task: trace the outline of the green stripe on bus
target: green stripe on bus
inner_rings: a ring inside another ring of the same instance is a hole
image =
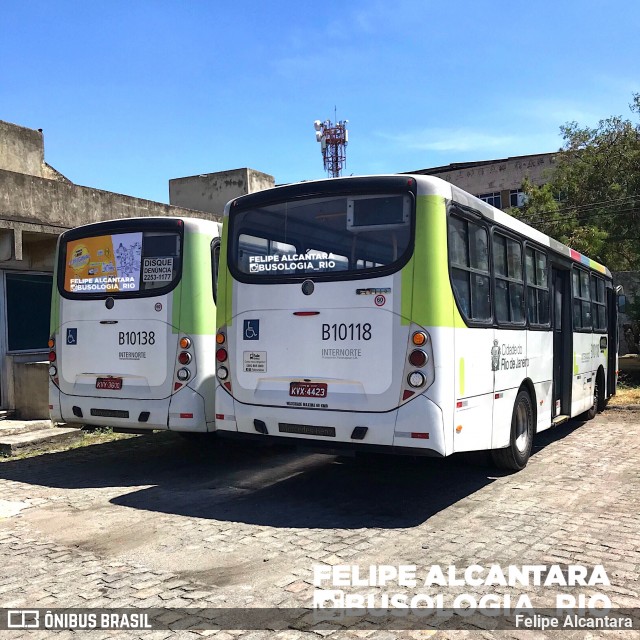
[[[218,293],[219,307],[224,312],[218,314],[216,325],[219,329],[222,325],[232,326],[232,297],[233,287],[231,277],[227,265],[228,220],[228,218],[224,219],[222,231],[219,264]]]
[[[415,247],[413,257],[405,268],[407,273],[403,273],[402,284],[403,290],[402,309],[403,317],[410,317],[412,321],[423,326],[462,328],[466,326],[455,304],[449,276],[448,262],[446,201],[442,196],[429,195],[417,197]],[[405,313],[410,308],[412,313]]]
[[[213,297],[211,262],[211,246],[212,236],[203,234],[185,232],[183,258],[182,279],[173,294],[172,325],[184,333],[195,335],[214,335],[216,328],[216,309]]]
[[[60,295],[58,290],[57,277],[57,259],[54,267],[52,287],[51,305],[50,324],[50,335],[53,335],[58,330],[60,323]]]

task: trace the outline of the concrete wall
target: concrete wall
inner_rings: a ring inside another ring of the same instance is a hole
[[[57,226],[62,230],[89,223],[110,219],[149,216],[189,216],[217,220],[215,215],[173,207],[169,205],[80,186],[55,180],[51,180],[13,172],[0,170],[0,218],[16,221]]]
[[[43,133],[6,122],[0,120],[0,169],[36,176],[43,178],[44,150]]]
[[[48,361],[39,361],[37,362],[15,362],[13,366],[14,397],[16,418],[23,420],[49,419],[48,398]]]
[[[520,189],[526,176],[534,185],[541,185],[547,182],[555,166],[555,154],[548,153],[513,157],[494,161],[471,163],[462,163],[420,170],[413,173],[433,175],[445,180],[476,196],[488,193],[500,193],[502,200],[502,209],[510,207],[509,199],[510,191]]]
[[[273,176],[247,168],[239,169],[173,179],[169,181],[169,198],[171,205],[215,213],[221,215],[227,202],[239,196],[274,187],[275,183]]]

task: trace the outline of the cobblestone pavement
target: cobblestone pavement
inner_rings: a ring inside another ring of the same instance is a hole
[[[447,597],[460,593],[530,594],[534,606],[554,603],[556,592],[606,593],[616,607],[640,606],[640,412],[608,410],[589,423],[572,422],[535,438],[535,453],[524,471],[511,475],[497,473],[487,462],[485,454],[472,454],[443,460],[384,457],[345,458],[296,452],[285,448],[247,448],[224,441],[209,449],[194,447],[171,434],[156,434],[0,464],[0,607],[190,607],[309,607],[313,599],[312,568],[314,564],[388,565],[413,564],[423,576],[430,566],[577,564],[604,565],[612,585],[603,587],[441,587]],[[330,637],[425,638],[435,632],[395,631],[180,631],[180,638],[208,635],[224,640],[235,637],[287,639]],[[434,637],[533,638],[554,637],[547,631],[438,631]],[[92,631],[91,638],[175,638],[173,631],[122,632]],[[558,638],[603,637],[602,631],[555,631]],[[52,632],[1,632],[12,638],[50,637]],[[633,632],[609,631],[607,637],[633,637]],[[84,632],[60,631],[55,638],[72,638]]]

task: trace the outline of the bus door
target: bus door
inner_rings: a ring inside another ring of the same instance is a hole
[[[614,394],[616,390],[616,378],[618,342],[618,314],[616,294],[614,288],[607,288],[608,322],[607,347],[608,347],[607,370],[607,395],[610,396]]]
[[[553,305],[553,398],[552,417],[569,416],[571,404],[572,346],[572,335],[570,293],[570,271],[552,267]]]

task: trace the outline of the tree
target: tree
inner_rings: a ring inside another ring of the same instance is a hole
[[[528,183],[523,186],[528,199],[523,209],[509,211],[536,228],[609,267],[613,271],[640,270],[640,124],[616,115],[599,122],[596,127],[581,127],[575,121],[561,126],[564,143],[556,158],[556,167],[550,181],[541,188]],[[635,94],[629,109],[640,116],[640,94]]]

